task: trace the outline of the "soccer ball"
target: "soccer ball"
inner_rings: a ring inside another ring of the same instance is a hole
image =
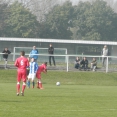
[[[60,86],[60,82],[56,82],[56,86]]]

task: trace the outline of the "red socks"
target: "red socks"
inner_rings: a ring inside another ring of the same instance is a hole
[[[42,84],[43,83],[39,83],[39,88],[42,89],[43,89]]]
[[[37,82],[37,88],[42,89],[43,89],[42,84],[41,82]]]
[[[26,87],[26,85],[22,85],[22,92],[23,94]]]
[[[17,93],[20,93],[20,83],[17,83],[16,90],[17,88]],[[27,86],[23,84],[22,87],[22,91],[24,94],[24,91],[26,87]]]
[[[21,92],[20,91],[20,84],[17,83],[16,89],[17,87],[17,93]]]
[[[39,88],[39,82],[37,82],[37,88]]]

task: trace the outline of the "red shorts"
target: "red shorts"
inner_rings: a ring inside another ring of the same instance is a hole
[[[37,73],[36,76],[38,79],[41,79],[41,73]]]
[[[23,82],[26,82],[27,75],[26,71],[18,71],[17,76],[17,80],[19,83],[22,79]]]

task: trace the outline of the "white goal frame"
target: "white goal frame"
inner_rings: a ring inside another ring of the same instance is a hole
[[[31,49],[32,51],[32,47],[14,47],[13,52],[13,61],[15,61],[15,56],[17,53],[16,52],[16,48],[20,48],[24,49],[22,48],[27,49]],[[65,50],[65,55],[67,55],[67,48],[54,48],[54,50]],[[39,49],[44,50],[48,50],[48,48],[35,48],[37,49],[41,50]],[[43,54],[42,52],[41,54]],[[30,53],[29,52],[29,54],[30,54]],[[66,61],[66,60],[65,59],[65,61]]]

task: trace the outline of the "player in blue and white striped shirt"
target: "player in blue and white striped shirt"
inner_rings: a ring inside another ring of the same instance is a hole
[[[28,77],[28,81],[27,82],[28,88],[30,88],[30,79],[32,82],[33,87],[32,87],[33,89],[35,84],[34,80],[36,76],[36,73],[38,69],[38,65],[34,60],[34,58],[31,58],[31,60],[29,68],[30,69]]]

